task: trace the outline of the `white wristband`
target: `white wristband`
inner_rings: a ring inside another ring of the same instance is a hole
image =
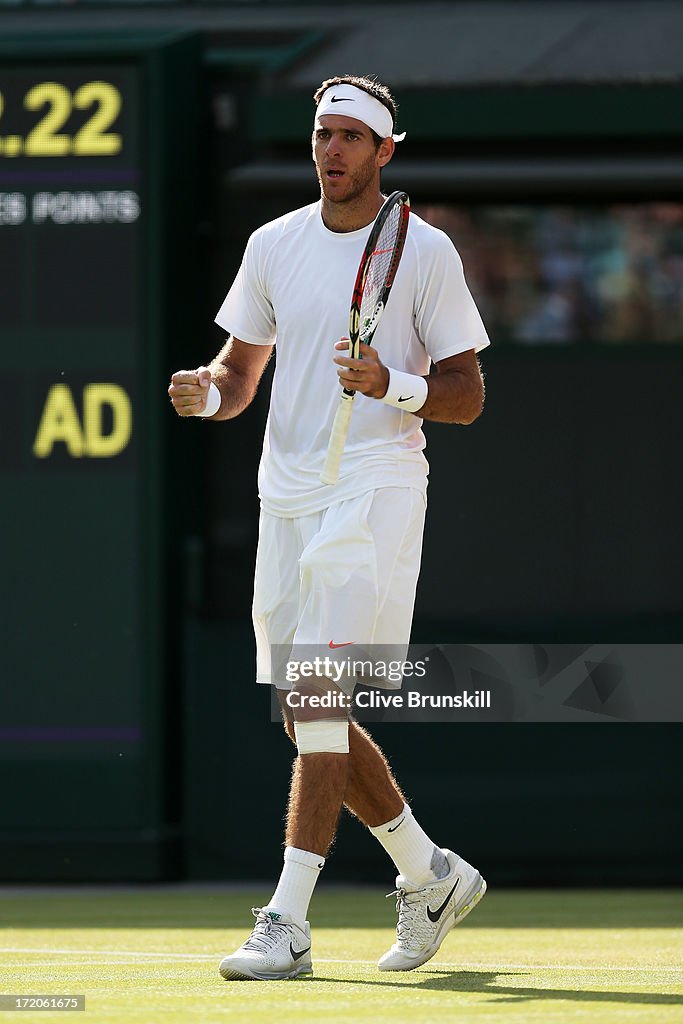
[[[389,382],[386,394],[381,400],[385,403],[405,411],[416,413],[425,404],[428,394],[428,385],[426,379],[420,376],[389,368]]]
[[[209,387],[205,409],[201,412],[193,414],[197,417],[205,418],[213,416],[219,411],[221,404],[221,392],[212,380]]]

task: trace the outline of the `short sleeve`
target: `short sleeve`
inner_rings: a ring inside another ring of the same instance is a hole
[[[432,229],[429,246],[419,246],[419,268],[415,315],[415,324],[417,332],[433,362],[473,349],[478,352],[490,344],[486,331],[477,307],[466,283],[461,259],[450,239],[441,230]]]
[[[257,231],[248,241],[239,271],[215,319],[216,323],[232,335],[247,343],[259,345],[269,345],[274,343],[276,330],[274,312],[265,287],[261,256],[262,241]]]

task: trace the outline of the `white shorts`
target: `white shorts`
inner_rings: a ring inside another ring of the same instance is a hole
[[[337,503],[324,510],[297,518],[282,518],[261,510],[252,612],[257,646],[257,681],[287,689],[292,685],[281,679],[271,679],[271,645],[320,645],[371,644],[407,647],[410,637],[416,589],[420,566],[426,499],[418,490],[398,487],[386,487]]]

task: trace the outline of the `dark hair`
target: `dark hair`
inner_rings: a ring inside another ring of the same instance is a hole
[[[317,108],[325,92],[331,87],[346,84],[351,85],[364,91],[384,105],[392,117],[392,131],[395,130],[398,106],[389,88],[371,77],[350,75],[332,77],[324,81],[314,94],[314,100]],[[376,147],[382,141],[381,137],[371,128]]]

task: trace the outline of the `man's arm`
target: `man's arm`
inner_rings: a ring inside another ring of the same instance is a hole
[[[469,425],[481,415],[484,403],[484,384],[479,362],[473,349],[439,361],[436,365],[438,373],[428,376],[428,394],[425,403],[415,414],[421,418],[438,422]]]
[[[173,374],[168,393],[178,415],[185,417],[195,416],[205,409],[211,383],[215,384],[220,393],[221,400],[220,409],[209,419],[216,420],[226,420],[236,417],[253,401],[261,378],[273,349],[272,345],[251,345],[231,336],[209,367],[202,367],[189,371],[179,371]]]
[[[427,377],[428,391],[427,399],[415,415],[427,420],[447,423],[470,424],[481,414],[484,402],[484,383],[476,353],[473,349],[439,361],[436,365],[438,372]],[[362,359],[356,360],[338,354],[334,359],[342,386],[380,400],[386,395],[389,383],[389,370],[382,363],[376,349],[361,343],[360,348]],[[349,340],[343,339],[334,347],[339,351],[348,350]]]

